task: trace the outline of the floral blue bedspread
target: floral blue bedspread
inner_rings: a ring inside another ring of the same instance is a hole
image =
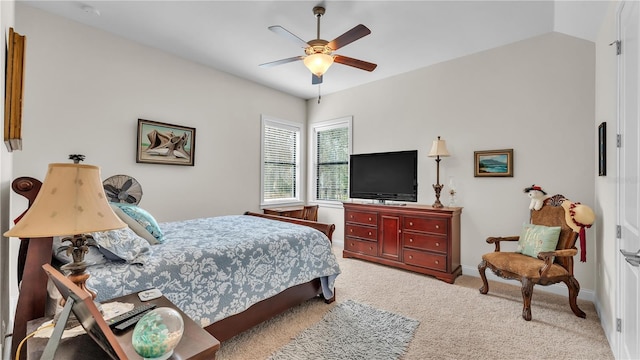
[[[160,227],[164,234],[164,243],[151,246],[151,251],[141,254],[138,263],[110,262],[89,267],[90,278],[87,284],[98,292],[98,301],[104,301],[111,298],[155,287],[189,316],[203,327],[224,318],[242,312],[255,303],[275,295],[288,288],[321,277],[324,298],[333,297],[334,282],[340,270],[327,237],[321,232],[308,227],[246,215],[234,215],[161,223]]]

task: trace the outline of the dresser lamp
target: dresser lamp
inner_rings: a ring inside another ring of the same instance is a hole
[[[444,206],[440,201],[440,196],[441,190],[445,186],[439,183],[439,164],[441,160],[440,157],[446,157],[450,156],[450,155],[446,147],[446,142],[438,136],[437,140],[433,141],[432,147],[428,155],[430,157],[436,157],[435,161],[437,165],[437,177],[436,184],[432,185],[435,191],[436,200],[432,206],[435,208],[441,208]]]
[[[118,218],[109,205],[102,184],[100,174],[100,168],[96,166],[78,164],[84,157],[80,155],[72,155],[73,163],[59,163],[49,164],[47,174],[40,190],[33,204],[15,226],[3,234],[7,237],[13,237],[34,239],[58,236],[66,236],[61,241],[71,243],[66,252],[72,256],[73,262],[64,265],[60,268],[68,272],[67,277],[79,287],[89,293],[94,300],[97,294],[86,287],[86,282],[90,275],[86,271],[87,263],[83,260],[89,245],[95,245],[95,241],[89,233],[123,228],[128,226]]]

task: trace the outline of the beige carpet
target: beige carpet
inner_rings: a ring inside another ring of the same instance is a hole
[[[491,282],[488,295],[481,295],[478,291],[482,281],[478,277],[460,276],[453,285],[425,276],[353,259],[343,259],[341,249],[334,246],[342,271],[336,282],[337,303],[350,299],[419,320],[420,324],[404,359],[614,359],[592,302],[579,301],[579,307],[588,314],[586,319],[577,318],[570,309],[567,298],[534,290],[532,305],[532,322],[524,321],[521,316],[522,304],[520,289],[516,280],[513,285]],[[264,359],[287,343],[300,332],[317,322],[336,303],[328,305],[321,301],[311,300],[304,304],[223,343],[215,359]],[[300,359],[314,359],[313,354],[301,354]]]

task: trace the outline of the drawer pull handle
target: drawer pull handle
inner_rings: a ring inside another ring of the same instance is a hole
[[[411,238],[410,237],[409,242],[413,242],[413,239]]]
[[[368,235],[371,236],[373,234],[370,232],[368,232]]]
[[[353,219],[355,217],[352,215],[350,215],[350,218]]]
[[[353,229],[350,229],[350,232],[353,233]]]
[[[437,260],[435,260],[435,264],[439,264],[439,261]]]
[[[410,254],[409,259],[413,259],[413,256],[411,255]]]
[[[435,225],[435,228],[438,229],[440,228],[439,225]]]
[[[370,217],[369,216],[368,221],[372,221],[372,218]]]
[[[373,250],[373,249],[370,245],[369,250]]]
[[[353,242],[352,241],[351,245],[353,248],[355,246]]]
[[[440,246],[439,242],[436,242],[435,245],[437,247],[439,247]]]
[[[412,226],[413,226],[413,222],[410,222],[409,225]]]

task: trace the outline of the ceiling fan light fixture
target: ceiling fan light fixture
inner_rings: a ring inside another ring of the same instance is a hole
[[[333,56],[326,54],[320,53],[317,53],[306,56],[303,61],[305,65],[311,72],[313,74],[319,77],[323,75],[328,69],[332,64],[334,60]]]

